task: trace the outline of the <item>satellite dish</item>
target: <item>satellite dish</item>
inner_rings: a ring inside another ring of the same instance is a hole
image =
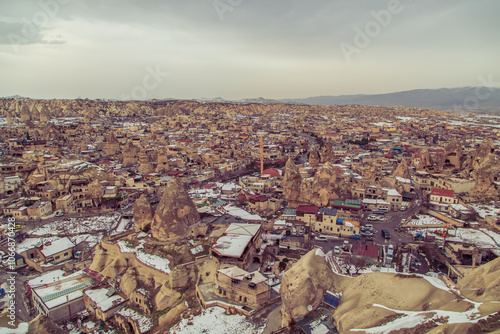
[[[215,284],[214,288],[215,286],[215,289],[217,289],[219,288],[218,284]]]
[[[310,313],[313,309],[312,305],[308,305],[307,308],[307,309]]]

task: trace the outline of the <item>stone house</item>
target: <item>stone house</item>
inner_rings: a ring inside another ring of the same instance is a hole
[[[448,212],[450,208],[450,204],[458,204],[458,199],[454,195],[454,191],[445,189],[433,188],[431,191],[429,199],[432,210]]]
[[[257,271],[250,273],[236,266],[217,270],[213,288],[213,292],[220,297],[225,298],[233,302],[244,305],[254,309],[258,309],[264,306],[271,296],[270,288],[266,283],[266,279],[261,273]]]
[[[111,317],[119,310],[124,306],[127,301],[128,300],[117,294],[114,294],[114,289],[110,288],[101,288],[97,289],[91,289],[83,291],[83,299],[85,306],[85,308],[99,320],[105,321]]]

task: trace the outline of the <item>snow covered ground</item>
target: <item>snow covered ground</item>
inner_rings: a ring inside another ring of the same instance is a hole
[[[17,253],[21,253],[25,251],[41,245],[45,242],[58,240],[59,238],[55,236],[52,237],[42,238],[43,237],[27,238],[20,243],[16,245],[16,251]]]
[[[116,228],[111,234],[112,235],[121,233],[126,231],[127,230],[126,228],[129,223],[130,223],[130,219],[126,219],[122,218],[119,224]]]
[[[477,213],[480,217],[484,219],[487,216],[499,214],[500,210],[500,202],[490,202],[489,204],[475,203],[469,203],[469,204]]]
[[[458,228],[456,232],[456,237],[454,231],[450,231],[446,239],[453,241],[461,241],[474,244],[477,246],[485,246],[496,247],[498,246],[496,240],[500,239],[500,235],[494,232],[489,231],[488,233],[483,232],[485,231],[479,230],[462,228]],[[489,236],[494,234],[495,238]]]
[[[171,328],[169,333],[184,334],[200,333],[213,334],[225,333],[230,334],[259,334],[264,331],[264,327],[257,328],[255,325],[248,321],[246,317],[241,315],[226,315],[225,309],[218,307],[212,307],[202,311],[200,315],[181,320],[178,324]]]
[[[118,223],[119,215],[115,215],[111,216],[98,216],[86,218],[71,218],[71,222],[66,219],[49,223],[34,229],[27,233],[34,236],[51,235],[60,235],[84,233],[100,230],[112,230]]]
[[[163,272],[170,273],[170,269],[169,266],[170,262],[168,259],[155,255],[144,252],[142,249],[144,247],[142,243],[138,246],[134,248],[130,246],[128,242],[123,240],[118,241],[118,246],[120,247],[120,251],[124,253],[135,253],[138,260],[145,264]],[[144,240],[141,241],[144,242]]]
[[[417,215],[417,219],[412,219],[405,225],[410,226],[433,225],[445,225],[446,223],[432,216],[426,215]]]
[[[17,329],[10,328],[0,327],[0,334],[23,334],[27,333],[29,328],[29,324],[24,322],[23,323],[19,323]]]

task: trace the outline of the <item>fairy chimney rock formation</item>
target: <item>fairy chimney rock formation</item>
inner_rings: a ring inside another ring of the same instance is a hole
[[[408,169],[408,165],[406,159],[402,159],[402,160],[398,165],[393,174],[394,177],[398,177],[408,179],[410,179],[410,174]]]
[[[331,288],[333,284],[333,274],[326,260],[325,255],[321,249],[317,248],[310,251],[289,269],[284,272],[281,286],[282,308],[281,312],[282,316],[282,326],[288,326],[294,318],[305,316],[320,305],[327,290]]]
[[[152,165],[151,164],[149,157],[146,152],[142,152],[139,156],[139,162],[140,164],[138,169],[139,173],[144,174],[150,173],[153,172],[154,169]]]
[[[200,220],[200,216],[193,202],[181,183],[177,178],[172,178],[167,184],[163,191],[162,197],[159,203],[154,216],[154,221],[152,225],[152,235],[160,239],[184,237],[191,231],[191,226]]]
[[[461,168],[462,152],[462,147],[458,139],[454,139],[446,146],[445,150],[440,159],[438,165],[439,170],[448,169],[452,168],[459,169]]]
[[[331,142],[332,141],[327,141],[323,147],[321,153],[321,161],[322,163],[331,162],[333,163],[335,160],[335,156],[333,150],[333,146]]]
[[[158,154],[157,165],[156,172],[168,171],[169,169],[168,156],[164,153],[160,153],[162,154]]]
[[[120,152],[120,145],[116,137],[112,134],[110,134],[106,139],[104,150],[106,155],[110,157],[114,156]]]
[[[44,104],[41,109],[40,114],[40,122],[45,123],[49,121],[51,119],[49,110],[48,109],[46,104]]]
[[[309,166],[314,168],[318,166],[320,162],[320,159],[316,150],[311,150],[309,156]]]
[[[133,143],[129,141],[125,146],[123,150],[123,167],[129,167],[134,165],[138,163],[137,153],[138,149],[137,148]]]
[[[284,178],[282,183],[283,191],[288,202],[293,202],[298,200],[300,192],[300,187],[302,180],[299,170],[291,158],[290,157],[285,166],[285,173]]]
[[[133,209],[133,213],[136,231],[148,231],[152,222],[154,218],[154,211],[147,199],[144,193],[134,202]]]
[[[20,110],[20,119],[22,123],[24,123],[31,119],[29,110],[26,104],[27,103],[23,103]]]

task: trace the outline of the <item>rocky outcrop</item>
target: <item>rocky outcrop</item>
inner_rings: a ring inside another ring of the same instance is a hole
[[[316,150],[311,150],[309,154],[309,166],[314,168],[318,166],[320,162],[320,159]]]
[[[163,153],[159,153],[161,154],[158,154],[157,163],[156,172],[168,171],[169,169],[168,157],[167,154]]]
[[[421,152],[421,159],[416,168],[419,171],[427,171],[432,169],[434,164],[431,156],[429,152],[425,147]]]
[[[26,103],[22,103],[21,101],[22,105],[20,107],[20,118],[21,122],[25,123],[26,122],[29,120],[31,120],[31,117],[30,112]]]
[[[136,231],[145,231],[147,232],[150,228],[154,218],[154,210],[151,206],[147,200],[146,196],[143,193],[134,203],[133,207],[133,211],[135,226]]]
[[[326,163],[316,170],[314,177],[302,179],[298,169],[290,159],[286,164],[285,175],[283,182],[283,190],[290,207],[295,207],[299,204],[313,204],[321,206],[327,206],[331,200],[339,199],[342,195],[350,193],[350,187],[343,178],[339,175],[334,167],[331,163]]]
[[[144,174],[150,173],[153,172],[154,169],[152,165],[151,164],[149,157],[146,152],[142,152],[139,156],[139,164],[140,164],[138,169],[139,173]]]
[[[462,153],[463,149],[461,144],[458,139],[454,139],[446,146],[445,151],[441,156],[437,164],[440,171],[446,169],[460,169],[462,160]]]
[[[49,110],[48,109],[46,104],[44,104],[41,109],[40,112],[40,122],[45,123],[49,121],[51,119]]]
[[[291,158],[290,157],[285,166],[285,172],[284,177],[282,182],[283,190],[285,196],[288,202],[295,202],[298,200],[300,193],[300,187],[302,180],[299,170]]]
[[[154,217],[154,221],[152,225],[152,232],[154,236],[160,239],[185,237],[190,231],[192,226],[200,220],[200,216],[193,202],[184,188],[177,178],[172,178],[167,184],[163,191],[162,196],[155,213]]]
[[[129,167],[137,164],[138,160],[137,155],[138,150],[136,146],[131,142],[129,140],[123,149],[123,167]]]
[[[466,274],[464,278],[459,280],[458,287],[464,296],[477,302],[496,301],[500,301],[500,258],[498,258],[481,266]]]
[[[314,249],[309,252],[283,274],[281,286],[282,308],[282,326],[288,326],[294,318],[304,316],[319,306],[323,299],[326,290],[330,289],[333,283],[332,272],[326,260],[323,252],[319,249]]]
[[[117,139],[113,134],[110,134],[106,139],[104,149],[104,151],[107,156],[112,157],[116,155],[120,152],[120,144]]]
[[[90,268],[99,272],[103,275],[114,280],[119,278],[120,286],[123,293],[129,298],[139,287],[143,287],[147,290],[155,293],[152,297],[154,310],[162,310],[176,304],[181,297],[180,293],[170,288],[170,277],[168,273],[162,272],[142,263],[136,259],[135,253],[122,252],[117,244],[110,244],[102,242],[97,249]]]
[[[488,138],[482,142],[479,148],[469,153],[465,160],[461,174],[461,177],[466,178],[472,178],[476,183],[471,195],[483,199],[484,196],[491,197],[496,197],[500,196],[500,189],[497,188],[494,182],[498,182],[500,173],[500,160],[497,155],[494,155],[495,147],[491,139]]]
[[[327,141],[323,147],[321,153],[321,161],[322,163],[331,162],[335,162],[335,156],[333,150],[333,146],[331,141]]]
[[[393,175],[394,177],[398,177],[408,179],[410,179],[410,174],[408,169],[408,165],[406,159],[402,159],[402,160],[398,165],[396,169],[394,170]]]
[[[300,187],[300,194],[298,200],[303,203],[309,203],[321,206],[327,206],[331,200],[338,199],[343,194],[349,192],[347,185],[343,179],[338,177],[338,175],[335,169],[331,163],[326,163],[318,169],[313,178],[304,179]]]

